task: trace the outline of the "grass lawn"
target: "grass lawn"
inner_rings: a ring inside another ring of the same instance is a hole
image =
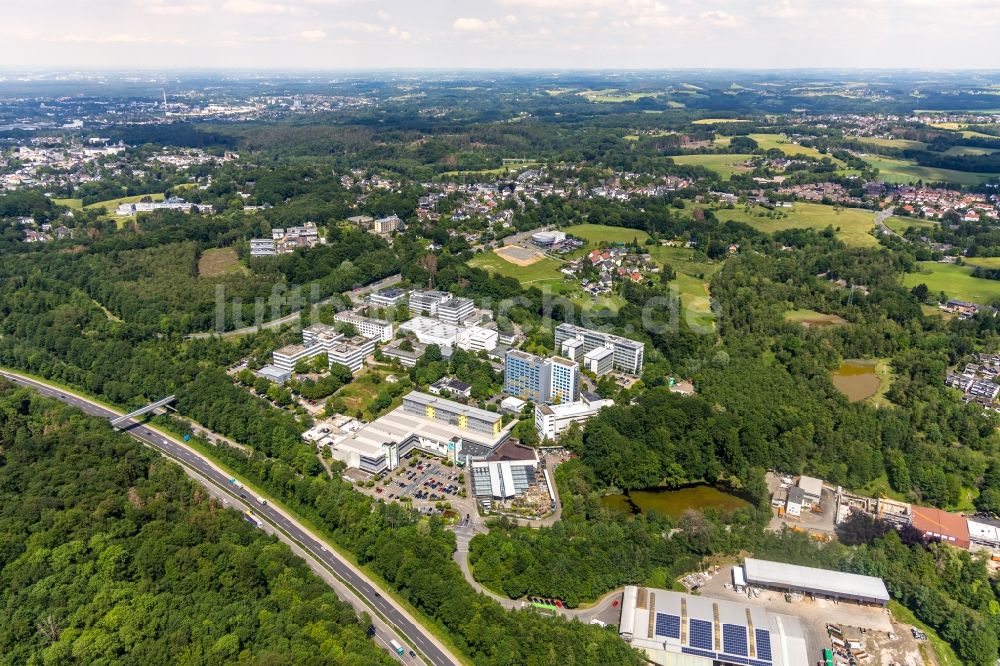
[[[683,309],[682,316],[687,323],[693,327],[712,328],[715,323],[715,315],[711,309],[710,295],[707,283],[703,280],[678,271],[676,279],[670,283],[677,287]]]
[[[493,252],[483,252],[474,256],[468,263],[472,266],[482,268],[491,272],[510,277],[514,277],[524,286],[539,286],[544,283],[563,281],[564,276],[558,272],[562,264],[558,260],[545,257],[533,264],[526,266],[519,266],[512,263]]]
[[[648,233],[642,230],[596,224],[578,224],[560,230],[584,240],[590,245],[597,246],[600,242],[621,243],[628,243],[635,240],[642,244],[649,238]]]
[[[365,369],[351,382],[340,388],[332,397],[343,399],[346,407],[346,414],[353,415],[360,411],[366,419],[372,415],[368,411],[368,407],[385,385],[382,380],[392,372],[379,367],[371,367]]]
[[[670,156],[676,164],[683,165],[702,166],[716,173],[723,178],[727,179],[736,173],[744,173],[752,170],[747,167],[739,165],[752,157],[748,154],[696,154],[692,155]]]
[[[996,269],[1000,268],[1000,257],[966,257],[964,259],[965,263],[974,266],[979,266],[990,269]]]
[[[868,233],[874,228],[874,213],[868,210],[851,208],[838,208],[820,204],[796,202],[793,209],[779,209],[788,216],[775,219],[760,215],[761,210],[740,208],[715,210],[715,215],[721,221],[733,220],[746,223],[762,232],[771,233],[788,229],[807,228],[822,230],[831,225],[837,230],[837,237],[849,246],[860,247],[871,247],[878,244],[877,239]]]
[[[234,274],[249,274],[248,270],[239,260],[235,248],[231,247],[215,248],[205,250],[199,259],[198,268],[199,277],[206,278],[217,277]]]
[[[759,133],[749,134],[750,138],[756,141],[761,149],[766,150],[776,149],[779,150],[789,157],[800,156],[812,157],[818,159],[826,157],[830,158],[834,162],[842,165],[844,164],[830,155],[821,153],[819,150],[811,147],[801,146],[794,143],[783,134]]]
[[[927,148],[925,142],[901,139],[892,139],[868,137],[856,137],[861,143],[871,145],[882,147],[902,149],[914,149],[923,150]]]
[[[148,194],[129,196],[103,201],[84,206],[84,210],[94,210],[103,207],[112,214],[119,204],[126,203],[133,203],[138,202],[145,197],[149,197],[153,201],[161,201],[165,198],[163,193]]]
[[[919,166],[915,162],[878,156],[867,156],[863,159],[874,167],[879,169],[881,179],[890,183],[904,184],[913,183],[918,180],[929,181],[944,181],[967,185],[977,185],[991,178],[990,174],[966,172],[936,168]]]
[[[885,220],[885,225],[897,233],[904,233],[909,227],[924,228],[932,228],[938,226],[938,223],[930,220],[924,220],[916,218],[902,217],[893,216]]]
[[[76,198],[57,198],[52,200],[56,205],[65,206],[75,210],[81,210],[83,207],[82,199]]]
[[[1000,281],[972,277],[972,267],[934,262],[919,262],[920,272],[904,274],[903,283],[908,289],[921,283],[926,284],[932,294],[943,291],[948,297],[986,305],[996,299],[1000,299]]]
[[[938,666],[961,666],[961,662],[949,644],[939,637],[936,631],[916,618],[910,610],[895,600],[890,600],[889,608],[895,619],[899,622],[912,625],[925,632],[928,637],[928,641],[937,659]],[[921,653],[925,648],[925,644],[921,644]],[[926,663],[931,662],[922,654]]]

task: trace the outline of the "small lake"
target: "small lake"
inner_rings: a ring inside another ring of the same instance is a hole
[[[605,506],[632,514],[638,514],[653,510],[673,518],[679,518],[688,509],[701,510],[713,508],[723,513],[730,513],[751,505],[746,501],[710,485],[703,484],[674,489],[658,488],[632,491],[628,494],[603,496],[601,500]]]
[[[832,374],[832,381],[836,388],[842,392],[851,402],[858,402],[876,394],[881,381],[876,373],[876,362],[869,360],[845,360]]]

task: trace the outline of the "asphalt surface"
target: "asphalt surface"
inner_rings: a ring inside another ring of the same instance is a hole
[[[428,663],[440,666],[449,666],[455,663],[430,637],[424,630],[409,619],[375,587],[362,577],[348,563],[331,553],[324,543],[290,520],[282,513],[269,505],[263,506],[256,502],[251,491],[241,490],[229,484],[229,477],[219,471],[198,453],[139,423],[133,422],[125,431],[168,457],[195,471],[214,486],[238,501],[241,493],[253,506],[253,512],[284,532],[357,592],[370,606],[408,638]],[[91,415],[110,419],[121,414],[77,396],[25,377],[0,372],[2,376],[19,385],[31,387],[44,396],[57,399]],[[409,647],[402,660],[406,663],[416,660],[408,656]]]

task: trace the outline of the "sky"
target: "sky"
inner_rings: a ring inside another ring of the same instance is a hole
[[[130,69],[350,69],[536,69],[799,68],[857,68],[1000,69],[1000,0],[13,0],[11,0],[0,0],[0,69],[97,68]]]

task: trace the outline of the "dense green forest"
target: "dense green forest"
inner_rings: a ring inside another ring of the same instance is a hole
[[[285,546],[251,526],[238,512],[225,509],[187,478],[181,469],[125,435],[112,432],[104,422],[0,380],[0,664],[113,664],[188,663],[309,664],[391,664],[393,660],[368,640],[366,624]]]

